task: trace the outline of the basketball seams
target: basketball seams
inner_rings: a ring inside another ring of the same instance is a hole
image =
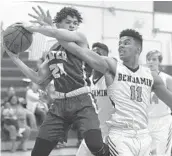
[[[18,27],[12,27],[16,29],[15,31],[10,34],[12,34],[19,30],[19,32],[14,38],[12,42],[9,46],[9,47],[6,48],[10,48],[11,46],[14,42],[20,33],[20,31]]]
[[[19,32],[13,40],[8,48],[10,49],[10,48],[16,39],[20,34],[20,30]]]
[[[22,41],[23,37],[23,34],[21,38],[20,51],[22,51],[22,46],[23,42],[22,44],[23,39]]]
[[[28,41],[31,45],[30,39],[29,41],[28,37],[24,34],[29,33],[28,31],[24,33],[22,30],[20,30],[23,35]]]
[[[3,37],[5,42],[4,42],[9,50],[14,53],[17,54],[15,53],[23,52],[30,47],[31,44],[33,39],[32,34],[33,33],[31,33],[22,27],[17,26],[15,27],[9,27],[7,30],[6,28],[6,32],[5,32]]]
[[[4,37],[3,35],[3,38],[7,37],[7,36],[12,34],[16,32],[18,29],[18,27],[16,30],[10,33],[5,35]]]

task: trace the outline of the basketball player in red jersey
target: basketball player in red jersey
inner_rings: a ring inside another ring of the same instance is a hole
[[[47,55],[45,60],[42,64],[37,72],[33,71],[20,60],[17,55],[12,54],[11,52],[6,49],[7,52],[16,65],[20,68],[23,73],[34,82],[40,85],[45,85],[53,79],[56,91],[54,95],[55,101],[48,111],[47,116],[40,128],[39,133],[32,151],[32,156],[48,156],[57,143],[57,142],[61,142],[66,141],[66,134],[72,123],[76,124],[78,129],[84,131],[84,137],[86,144],[93,155],[98,156],[109,156],[109,149],[107,145],[103,143],[103,141],[99,125],[98,115],[97,114],[94,106],[94,102],[89,85],[90,83],[86,76],[87,74],[85,70],[86,64],[80,59],[70,53],[57,42],[51,49]],[[32,32],[37,32],[41,31],[45,32],[43,34],[48,36],[53,37],[57,35],[54,30],[59,32],[60,39],[65,40],[71,42],[75,42],[79,45],[86,48],[88,45],[86,38],[83,35],[76,31],[80,23],[82,23],[82,18],[80,14],[76,9],[69,7],[65,7],[56,14],[54,21],[57,28],[49,29],[51,31],[44,31],[47,28],[41,27],[28,29]],[[36,9],[34,9],[38,16],[41,15]],[[67,34],[64,34],[64,29],[68,29]]]

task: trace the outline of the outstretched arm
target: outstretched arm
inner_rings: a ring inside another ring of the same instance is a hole
[[[59,43],[66,49],[71,53],[76,56],[78,57],[85,62],[91,67],[96,70],[99,71],[104,74],[109,70],[111,70],[111,66],[112,66],[111,62],[110,62],[108,57],[105,57],[101,56],[87,48],[84,48],[77,45],[76,43],[72,42],[67,42],[59,40]],[[116,65],[115,64],[113,68],[115,69],[117,67],[115,67]]]
[[[87,42],[87,40],[85,36],[81,33],[76,31],[71,31],[64,29],[57,29],[56,27],[48,26],[29,26],[23,25],[24,28],[33,33],[34,32],[40,33],[44,35],[49,37],[56,38],[58,40],[63,40],[69,42]]]
[[[167,89],[168,86],[166,87],[162,80],[159,76],[160,75],[158,75],[154,73],[152,73],[152,75],[154,78],[153,90],[158,97],[160,99],[171,108],[172,108],[172,92]]]
[[[38,70],[38,72],[36,72],[32,69],[30,68],[23,62],[19,59],[18,55],[14,54],[11,52],[6,48],[5,49],[6,51],[12,60],[24,74],[25,75],[35,83],[40,85],[44,84],[45,80],[46,82],[48,78],[49,80],[51,76],[51,72],[49,70],[48,66],[47,61],[44,61],[44,63],[42,63]]]
[[[34,19],[35,20],[29,21],[32,23],[36,23],[40,25],[41,26],[25,26],[26,29],[32,32],[37,32],[42,34],[46,36],[56,38],[58,40],[62,40],[70,42],[86,42],[86,40],[85,36],[81,33],[74,31],[70,31],[63,29],[58,29],[56,28],[58,27],[54,26],[52,18],[49,12],[49,9],[46,13],[39,5],[37,10],[35,7],[32,7],[33,11],[37,14],[35,15],[30,14],[28,15]]]

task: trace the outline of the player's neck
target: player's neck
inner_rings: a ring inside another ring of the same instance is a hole
[[[134,59],[130,61],[124,61],[123,64],[128,67],[134,69],[138,67],[139,65],[138,60],[134,60]]]
[[[150,71],[153,71],[158,74],[160,73],[160,70],[158,69],[155,69]]]

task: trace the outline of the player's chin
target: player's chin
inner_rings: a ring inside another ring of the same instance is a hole
[[[124,61],[125,59],[126,58],[122,55],[119,56],[120,60]]]

